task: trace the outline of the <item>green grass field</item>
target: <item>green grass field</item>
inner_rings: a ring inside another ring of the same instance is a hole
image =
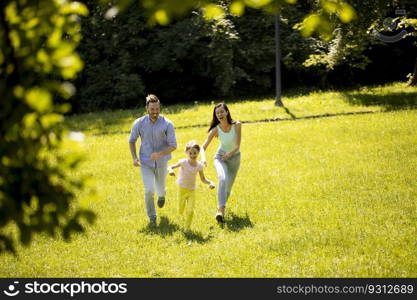
[[[242,163],[227,210],[226,225],[221,229],[214,220],[216,209],[216,192],[198,183],[196,209],[191,232],[184,231],[177,210],[175,179],[168,177],[166,206],[158,211],[158,229],[148,229],[139,169],[133,167],[127,141],[131,124],[144,110],[106,112],[73,116],[66,121],[72,129],[85,131],[86,137],[82,146],[88,157],[79,174],[90,174],[95,180],[98,197],[87,205],[98,214],[97,222],[88,228],[86,234],[74,236],[71,244],[44,236],[37,237],[29,248],[18,247],[19,257],[6,254],[0,255],[0,273],[2,277],[417,277],[417,187],[416,182],[417,160],[417,88],[410,88],[401,83],[346,92],[321,92],[283,98],[284,105],[299,119],[292,120],[284,109],[275,107],[272,99],[235,102],[229,105],[234,118],[247,122],[242,129]],[[192,139],[203,142],[207,128],[188,126],[209,124],[213,107],[209,102],[196,105],[166,107],[162,113],[175,122],[178,146],[171,163],[183,157],[184,144]],[[211,179],[217,179],[210,159],[206,174]],[[215,140],[208,150],[207,157],[212,157],[218,144]],[[255,122],[266,119],[285,119],[279,122]]]

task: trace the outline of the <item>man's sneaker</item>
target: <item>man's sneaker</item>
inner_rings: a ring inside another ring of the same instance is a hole
[[[150,218],[149,223],[149,227],[152,228],[156,228],[157,224],[156,219],[156,217],[152,218]]]
[[[164,206],[165,202],[165,197],[158,197],[158,199],[157,204],[159,208],[162,208]]]
[[[217,212],[216,217],[215,217],[218,223],[220,224],[224,223],[224,219],[223,215],[219,212]]]

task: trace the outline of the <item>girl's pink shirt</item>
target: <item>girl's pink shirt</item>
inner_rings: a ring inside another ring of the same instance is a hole
[[[195,167],[191,166],[187,159],[181,159],[178,163],[180,166],[179,172],[179,176],[177,182],[178,185],[183,188],[191,190],[195,190],[196,182],[196,177],[198,172],[203,169],[203,164],[199,162],[198,161]]]

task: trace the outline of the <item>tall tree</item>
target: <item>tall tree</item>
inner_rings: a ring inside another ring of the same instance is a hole
[[[412,15],[416,18],[407,18],[409,17],[402,18],[398,24],[398,28],[408,30],[406,35],[403,36],[406,37],[416,37],[417,35],[417,9],[414,5],[413,7],[412,5],[413,11],[411,11]],[[413,73],[410,74],[409,85],[412,86],[417,86],[417,49],[415,59]],[[415,45],[417,48],[417,42],[416,40]]]
[[[395,42],[416,35],[412,29],[417,20],[406,16],[417,16],[417,11],[414,1],[410,0],[395,0],[391,1],[381,0],[351,0],[349,2],[355,10],[356,16],[353,22],[346,23],[340,18],[330,18],[333,30],[328,37],[327,43],[316,38],[315,51],[304,63],[305,66],[323,66],[323,80],[328,72],[341,65],[347,65],[351,68],[364,69],[371,61],[367,54],[367,50],[374,45],[382,45]],[[329,12],[335,10],[330,2],[317,9],[318,11],[325,10]],[[400,33],[405,27],[408,31],[406,35]],[[300,23],[297,28],[301,28]]]

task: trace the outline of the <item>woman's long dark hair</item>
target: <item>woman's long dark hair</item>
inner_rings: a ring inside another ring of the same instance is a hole
[[[230,112],[226,104],[224,103],[220,103],[216,105],[215,106],[213,112],[213,116],[208,132],[209,132],[221,122],[217,119],[216,114],[216,112],[215,114],[216,109],[221,107],[225,109],[227,112],[227,120],[230,125],[234,123],[234,121],[231,116]]]

